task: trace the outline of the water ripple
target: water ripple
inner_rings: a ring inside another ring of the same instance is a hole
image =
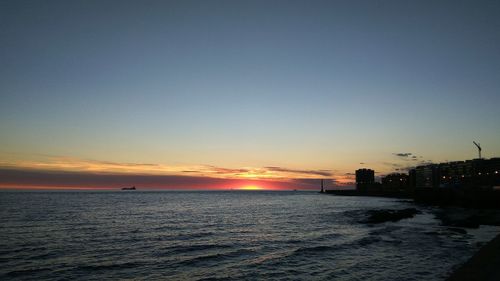
[[[478,247],[477,243],[494,236],[481,234],[482,240],[476,239],[474,233],[442,227],[433,217],[424,213],[412,219],[396,223],[390,222],[374,226],[361,223],[367,210],[376,209],[406,208],[410,204],[391,199],[324,196],[314,192],[86,192],[2,192],[0,198],[0,280],[93,280],[116,279],[151,280],[338,280],[441,280],[453,267],[467,259]]]

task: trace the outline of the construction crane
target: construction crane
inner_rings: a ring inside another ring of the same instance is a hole
[[[481,151],[482,149],[479,143],[476,143],[474,140],[473,143],[478,149],[479,159],[481,159]]]

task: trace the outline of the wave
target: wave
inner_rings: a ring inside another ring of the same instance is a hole
[[[124,269],[135,268],[143,265],[142,263],[136,262],[127,262],[123,263],[119,263],[103,264],[98,264],[82,265],[78,266],[75,268],[76,270],[89,271],[110,270],[120,269]]]
[[[331,246],[314,246],[312,247],[302,247],[294,251],[295,254],[300,254],[319,253],[327,251],[332,251],[339,247]]]
[[[173,235],[159,235],[159,236],[155,238],[155,240],[162,241],[173,241],[177,240],[184,241],[190,240],[198,238],[203,238],[212,236],[216,233],[212,232],[194,232],[192,233],[181,233]]]
[[[178,265],[187,266],[191,266],[198,265],[201,263],[219,262],[225,259],[232,258],[237,258],[255,254],[255,250],[245,249],[239,249],[237,250],[224,253],[218,253],[200,256],[195,257],[184,260],[179,262]]]
[[[171,255],[187,253],[200,251],[204,251],[216,249],[224,249],[234,247],[234,246],[222,244],[201,244],[197,245],[191,245],[183,246],[167,247],[162,249],[160,253],[156,254],[156,256],[160,256]]]
[[[5,276],[12,277],[34,276],[44,272],[50,272],[53,270],[49,268],[35,268],[37,269],[33,269],[17,270],[11,271],[5,274]]]

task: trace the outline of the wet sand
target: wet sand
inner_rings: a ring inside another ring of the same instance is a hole
[[[500,234],[498,236],[481,248],[476,254],[457,270],[453,272],[451,276],[447,278],[447,281],[469,281],[473,280],[490,281],[496,281],[500,280]]]

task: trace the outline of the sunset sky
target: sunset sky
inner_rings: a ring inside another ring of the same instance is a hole
[[[0,188],[115,188],[133,185],[146,188],[197,189],[259,188],[270,189],[319,189],[319,179],[327,179],[329,186],[352,186],[354,170],[363,167],[375,169],[378,176],[424,163],[471,159],[478,156],[472,140],[481,142],[485,158],[500,156],[500,2],[496,1],[16,1],[0,1]]]

